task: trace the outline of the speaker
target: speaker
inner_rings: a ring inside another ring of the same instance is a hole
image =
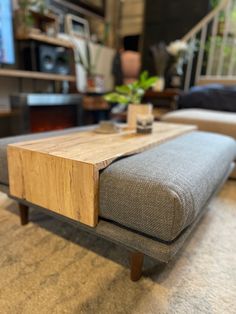
[[[69,50],[63,47],[53,46],[49,45],[40,44],[33,47],[27,47],[24,49],[23,58],[24,66],[26,70],[38,71],[42,72],[59,74],[66,75],[70,73],[70,55]]]

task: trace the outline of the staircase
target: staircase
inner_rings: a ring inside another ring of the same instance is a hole
[[[185,41],[189,44],[189,51],[187,61],[184,88],[186,91],[193,85],[203,85],[215,83],[226,85],[236,85],[236,0],[221,0],[218,6],[205,17],[188,33],[181,39]],[[193,78],[193,73],[195,74]]]

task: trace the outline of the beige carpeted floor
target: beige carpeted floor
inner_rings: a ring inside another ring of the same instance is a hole
[[[32,222],[25,227],[20,227],[17,212],[17,205],[1,193],[0,196],[0,314],[27,313],[31,314],[56,313],[143,313],[181,313],[216,313],[223,314],[236,313],[236,181],[228,181],[221,193],[215,199],[210,206],[210,210],[204,217],[187,244],[174,260],[166,268],[151,259],[145,259],[145,275],[138,283],[134,283],[129,280],[129,274],[127,252],[110,243],[80,231],[72,226],[35,211],[32,214]]]

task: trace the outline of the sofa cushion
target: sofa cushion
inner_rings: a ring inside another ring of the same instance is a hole
[[[178,107],[183,109],[192,108],[198,108],[222,111],[232,112],[236,112],[235,102],[236,92],[236,86],[226,86],[218,84],[209,84],[211,85],[199,86],[195,86],[190,89],[187,93],[182,93],[179,98],[178,103]]]
[[[162,117],[162,121],[166,122],[186,124],[192,124],[197,125],[199,130],[218,133],[230,136],[236,138],[236,113],[232,113],[202,109],[183,109],[174,111],[167,114]]]
[[[229,113],[220,111],[216,111],[201,109],[182,109],[184,110],[179,110],[171,112],[167,114],[162,117],[162,121],[166,122],[175,123],[188,124],[192,124],[197,125],[199,130],[211,132],[218,133],[230,136],[236,139],[236,113]],[[231,173],[230,177],[236,179],[236,167],[235,170]]]
[[[56,131],[45,132],[15,136],[8,137],[0,139],[0,184],[3,184],[8,185],[9,183],[8,175],[7,156],[7,148],[8,144],[9,144],[26,141],[35,140],[49,137],[58,136],[70,133],[81,131],[87,129],[89,129],[89,127],[83,127],[85,128],[77,127],[75,128],[70,128],[62,130]]]
[[[196,131],[182,136],[142,153],[116,161],[104,170],[100,176],[100,216],[123,226],[164,241],[171,241],[177,238],[180,233],[193,222],[195,218],[204,207],[222,181],[236,155],[236,147],[234,139],[229,137],[210,133]]]

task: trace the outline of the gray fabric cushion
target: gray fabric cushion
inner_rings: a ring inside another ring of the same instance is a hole
[[[199,214],[189,228],[184,231],[179,238],[170,243],[165,243],[157,241],[157,240],[129,229],[117,225],[117,224],[99,219],[98,225],[94,228],[88,226],[47,210],[41,207],[33,205],[33,208],[40,210],[44,210],[46,214],[51,214],[61,219],[69,222],[74,224],[78,227],[84,230],[123,246],[131,250],[136,250],[142,252],[147,255],[156,259],[163,262],[168,262],[178,251],[182,246],[189,235],[193,229],[198,223],[201,217],[204,213],[208,207],[206,206]],[[232,169],[233,165],[227,170],[219,188],[223,185],[229,174]],[[9,192],[7,186],[0,185],[0,190],[7,193]],[[25,201],[21,200],[22,203],[28,206],[32,207],[32,204]],[[216,189],[215,193],[218,191]]]
[[[125,158],[113,163],[100,174],[100,216],[124,226],[165,241],[173,241],[186,227],[191,224],[220,184],[231,163],[236,155],[235,141],[231,138],[226,136],[203,132],[194,132],[187,134],[140,154]]]
[[[71,128],[63,130],[57,131],[46,132],[30,134],[17,136],[8,137],[0,139],[0,183],[2,183],[8,185],[9,182],[8,177],[7,156],[7,145],[9,144],[37,139],[45,138],[54,136],[58,136],[70,133],[81,131],[86,129],[90,129],[92,127],[88,127],[80,128],[82,127],[77,127],[75,128]]]

